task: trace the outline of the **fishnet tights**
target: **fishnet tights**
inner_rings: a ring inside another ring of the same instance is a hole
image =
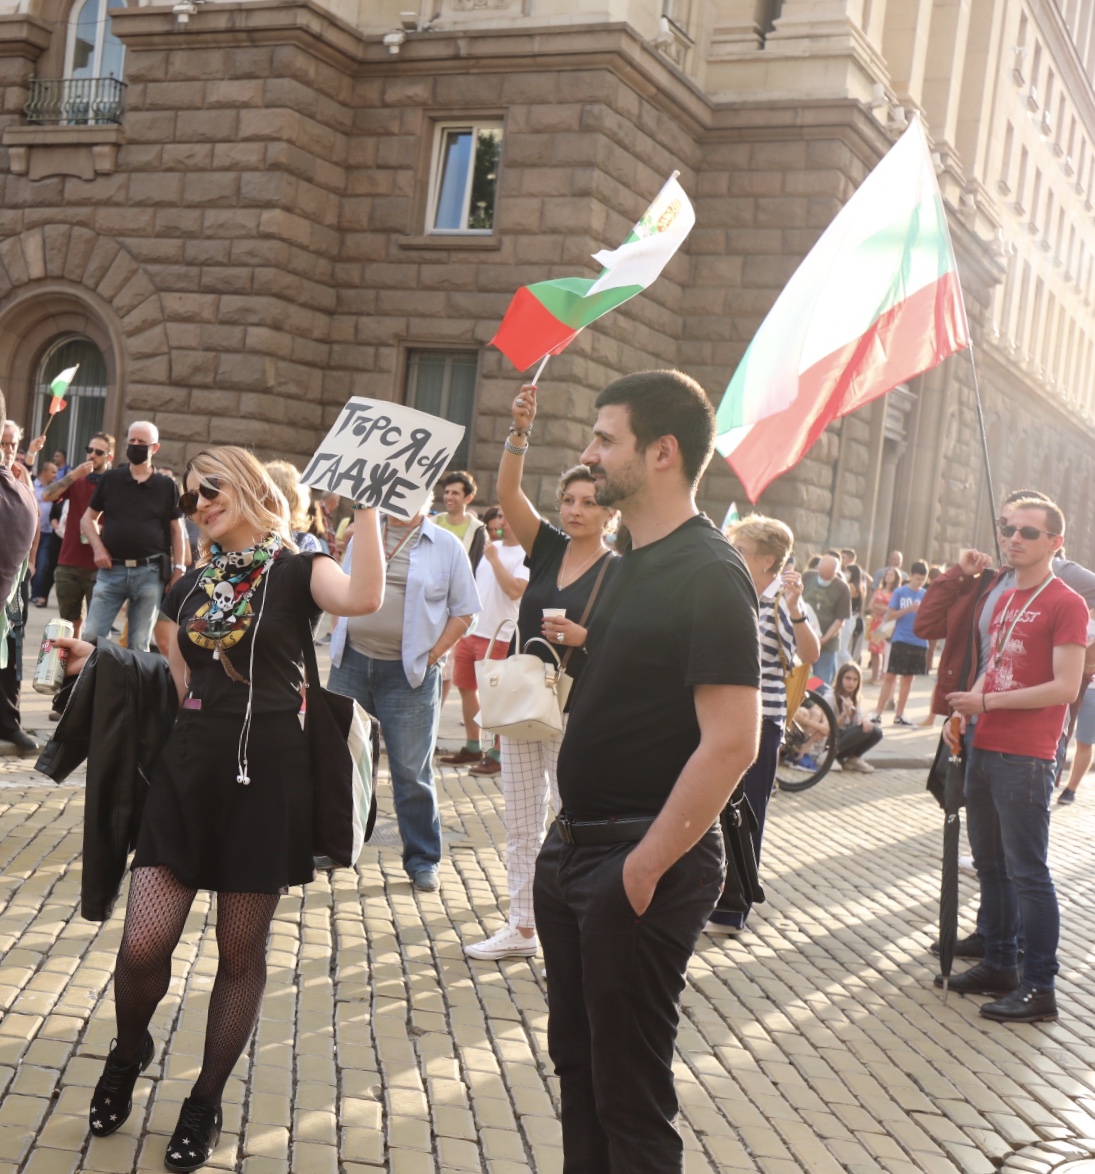
[[[272,918],[279,899],[278,894],[250,893],[217,893],[218,969],[211,994],[202,1069],[191,1095],[210,1104],[218,1104],[227,1081],[252,1032],[260,1008],[266,981],[266,947]],[[148,1025],[170,982],[172,954],[180,938],[196,891],[181,884],[167,867],[133,869],[122,943],[115,970],[115,994],[118,1058],[129,1063],[139,1059]]]

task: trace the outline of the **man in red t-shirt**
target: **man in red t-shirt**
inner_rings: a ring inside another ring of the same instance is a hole
[[[970,970],[953,978],[950,984],[956,991],[999,996],[980,1008],[982,1016],[1001,1022],[1056,1021],[1055,976],[1058,969],[1059,907],[1048,863],[1049,816],[1057,749],[1069,706],[1079,693],[1086,646],[1089,614],[1083,599],[1052,573],[1053,555],[1063,545],[1064,516],[1052,502],[1023,499],[1014,503],[1001,530],[1005,559],[1015,572],[1015,587],[997,600],[990,623],[988,663],[970,692],[951,692],[946,699],[962,719],[963,732],[969,716],[978,715],[972,747],[968,751],[965,784],[969,837],[980,884],[986,941],[984,959]],[[1021,980],[1017,967],[1017,944],[1020,927],[1026,942]]]
[[[88,459],[54,482],[43,491],[42,500],[46,502],[65,501],[68,505],[64,534],[55,577],[59,616],[74,623],[75,637],[80,636],[85,614],[85,605],[89,607],[97,572],[93,549],[82,535],[80,523],[102,474],[110,467],[114,451],[114,437],[101,431],[91,437],[86,448]]]

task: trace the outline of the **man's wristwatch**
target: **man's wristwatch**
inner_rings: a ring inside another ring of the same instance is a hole
[[[181,572],[185,573],[187,567],[183,564],[173,564],[173,569]]]

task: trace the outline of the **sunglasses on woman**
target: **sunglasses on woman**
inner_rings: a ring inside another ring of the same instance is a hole
[[[199,502],[199,496],[207,501],[214,501],[221,492],[221,486],[218,479],[210,477],[199,481],[198,491],[187,491],[181,494],[179,500],[179,509],[186,516],[192,516],[197,510]]]
[[[1017,527],[1009,524],[1002,524],[999,528],[1000,534],[1005,538],[1010,538],[1017,533],[1026,541],[1036,541],[1042,534],[1051,537],[1060,536],[1055,532],[1046,531],[1032,526]]]

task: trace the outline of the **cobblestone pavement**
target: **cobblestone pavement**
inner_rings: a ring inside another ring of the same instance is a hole
[[[776,795],[770,817],[765,870],[769,896],[741,940],[702,937],[686,993],[677,1067],[689,1174],[713,1171],[864,1172],[1047,1170],[1078,1151],[1041,1142],[1095,1136],[1095,995],[1091,980],[1093,795],[1054,815],[1053,866],[1063,902],[1059,1024],[1008,1028],[978,1019],[978,1000],[952,996],[947,1007],[931,984],[941,814],[923,791],[923,771],[881,770],[871,776],[832,775],[804,795]],[[498,782],[451,771],[442,776],[447,849],[439,895],[416,894],[402,874],[386,785],[379,833],[356,872],[340,870],[281,900],[271,942],[269,987],[257,1033],[226,1091],[224,1134],[212,1166],[245,1174],[470,1171],[553,1174],[561,1169],[557,1087],[545,1049],[546,1008],[539,959],[487,963],[465,960],[461,945],[497,928],[505,891],[502,810]],[[211,900],[199,894],[176,957],[172,986],[152,1025],[158,1056],[138,1086],[131,1120],[110,1139],[88,1141],[85,1109],[113,1031],[110,972],[121,929],[121,908],[101,927],[78,919],[82,787],[45,783],[16,758],[0,761],[0,1174],[60,1174],[161,1169],[164,1146],[200,1061],[205,1011],[215,965]],[[963,929],[970,929],[973,880],[963,877]]]

